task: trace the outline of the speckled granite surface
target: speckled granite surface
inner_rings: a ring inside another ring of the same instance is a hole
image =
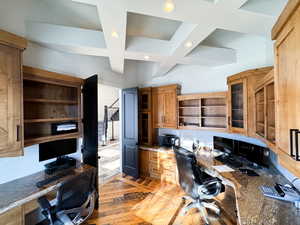
[[[239,217],[239,221],[241,225],[300,225],[300,211],[295,208],[292,203],[280,201],[263,196],[259,188],[262,185],[267,185],[272,186],[276,183],[280,183],[284,184],[289,183],[275,168],[263,169],[259,169],[255,170],[260,176],[251,177],[238,171],[222,173],[220,173],[211,166],[216,165],[222,165],[222,163],[207,156],[197,156],[199,164],[205,167],[207,171],[215,175],[226,182],[226,183],[234,188],[236,197],[237,208]]]
[[[81,165],[76,168],[71,170],[75,172],[68,175],[58,180],[53,182],[46,186],[42,188],[36,187],[36,182],[46,179],[50,175],[45,174],[44,171],[39,172],[19,179],[9,182],[0,185],[0,214],[1,214],[15,207],[23,204],[46,194],[56,189],[61,181],[64,180],[69,179],[74,176],[78,174],[93,168],[93,167],[86,165]]]
[[[292,203],[280,201],[263,196],[259,188],[262,185],[267,185],[272,186],[276,183],[286,184],[290,182],[274,168],[264,169],[259,169],[255,170],[260,176],[256,177],[252,177],[242,173],[239,171],[220,173],[212,167],[215,165],[223,165],[222,163],[214,159],[211,155],[203,155],[197,155],[197,159],[200,165],[206,168],[207,172],[222,179],[225,183],[233,188],[235,192],[236,201],[236,206],[238,213],[238,220],[241,225],[300,225],[300,210],[297,210]],[[148,150],[169,152],[170,154],[174,154],[173,149],[154,147],[140,147],[141,149]],[[222,207],[231,209],[233,205],[225,205],[228,204],[233,204],[233,201],[222,202]]]
[[[165,147],[155,146],[139,146],[139,149],[145,150],[158,152],[162,152],[167,153],[174,154],[174,150],[173,152],[172,148]]]

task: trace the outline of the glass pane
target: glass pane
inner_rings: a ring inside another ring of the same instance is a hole
[[[231,90],[232,90],[231,94],[232,102],[232,127],[243,128],[244,128],[243,108],[243,83],[238,83],[240,84],[235,84],[231,86]]]

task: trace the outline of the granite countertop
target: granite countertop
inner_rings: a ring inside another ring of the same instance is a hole
[[[75,172],[51,183],[45,187],[41,188],[36,187],[36,183],[49,177],[44,171],[38,172],[34,174],[2,184],[0,184],[0,214],[4,213],[13,208],[24,204],[34,199],[36,199],[56,189],[59,185],[62,180],[69,179],[83,172],[94,168],[88,165],[81,165],[71,170]]]
[[[272,186],[276,183],[284,184],[289,183],[287,179],[282,176],[275,168],[251,169],[258,173],[260,176],[251,177],[236,170],[233,172],[219,172],[212,166],[217,165],[223,165],[222,163],[209,156],[201,155],[197,155],[197,159],[200,165],[204,167],[207,172],[222,179],[226,184],[234,188],[235,192],[239,221],[240,225],[300,225],[300,211],[296,209],[292,203],[273,199],[264,196],[261,192],[259,188],[262,185]]]
[[[157,152],[170,153],[174,154],[174,152],[172,148],[168,147],[154,146],[149,146],[141,145],[140,144],[139,149],[151,151]]]

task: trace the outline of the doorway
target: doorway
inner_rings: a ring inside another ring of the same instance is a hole
[[[115,87],[110,86],[101,84],[98,84],[98,154],[100,158],[99,161],[99,183],[102,184],[108,181],[108,180],[121,172],[121,160],[120,137],[119,133],[120,127],[120,105],[120,89]]]

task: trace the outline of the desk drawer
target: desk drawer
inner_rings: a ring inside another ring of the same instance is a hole
[[[0,214],[0,225],[23,225],[24,223],[24,216],[23,207],[21,206],[17,207],[16,207],[3,214]]]

